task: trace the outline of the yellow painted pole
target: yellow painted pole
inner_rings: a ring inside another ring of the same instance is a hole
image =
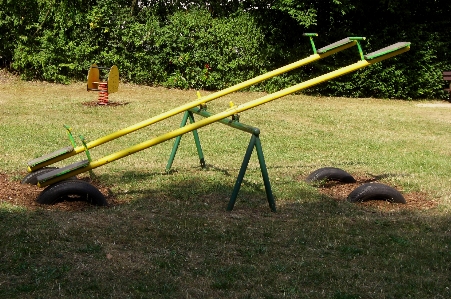
[[[165,119],[186,111],[197,106],[250,86],[276,76],[300,67],[329,56],[356,45],[355,41],[349,43],[321,54],[315,54],[308,57],[256,77],[240,83],[233,86],[211,94],[200,98],[196,100],[177,107],[161,114],[110,134],[87,143],[87,148],[90,149],[118,138],[150,125],[154,124]],[[75,148],[72,152],[50,159],[33,167],[28,167],[28,172],[31,172],[43,167],[68,158],[86,150],[83,146],[80,146]]]
[[[234,114],[253,108],[295,92],[299,91],[352,72],[378,62],[408,51],[411,47],[406,47],[369,61],[363,60],[353,64],[298,84],[282,90],[234,107],[222,112],[162,135],[128,148],[104,157],[98,160],[92,162],[86,167],[75,170],[63,175],[42,183],[37,183],[40,188],[57,182],[70,177],[101,166],[127,156],[187,133],[210,124],[217,121],[228,117]]]

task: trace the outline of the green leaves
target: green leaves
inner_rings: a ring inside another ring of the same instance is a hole
[[[292,0],[280,0],[275,3],[274,8],[283,12],[285,12],[291,17],[299,24],[307,28],[317,24],[317,18],[316,20],[317,10],[312,3],[307,2],[303,2]]]
[[[226,18],[213,18],[206,10],[192,10],[188,12],[179,11],[168,17],[166,22],[158,24],[158,28],[152,33],[154,44],[145,51],[157,60],[160,67],[160,84],[169,87],[179,88],[218,89],[247,79],[254,73],[256,68],[261,64],[260,48],[263,42],[263,36],[250,16],[245,14]]]
[[[451,70],[450,40],[449,35],[451,7],[443,0],[431,0],[409,3],[405,0],[368,2],[352,0],[332,0],[320,2],[285,0],[219,1],[212,3],[197,1],[185,2],[89,0],[62,1],[44,0],[23,0],[19,5],[17,1],[0,1],[0,65],[11,67],[26,79],[37,79],[65,83],[75,80],[84,80],[91,63],[109,67],[115,63],[119,68],[121,80],[141,84],[161,85],[174,88],[221,89],[308,56],[311,52],[309,42],[301,34],[306,31],[320,33],[315,42],[320,47],[349,36],[366,36],[367,40],[361,44],[366,54],[399,41],[408,41],[412,43],[411,51],[381,64],[306,90],[312,94],[413,99],[420,98],[443,98],[441,71]],[[357,61],[355,51],[349,50],[324,60],[255,86],[253,90],[275,91]]]

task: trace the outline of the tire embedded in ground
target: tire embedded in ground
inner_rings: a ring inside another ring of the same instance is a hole
[[[360,186],[354,190],[348,195],[347,200],[350,202],[362,202],[372,200],[384,200],[393,203],[401,203],[405,204],[406,202],[404,197],[399,191],[394,188],[384,184],[378,183],[367,183]]]
[[[94,205],[101,206],[106,206],[107,202],[104,196],[96,187],[85,181],[81,180],[63,180],[47,187],[47,188],[42,191],[36,200],[38,203],[45,204],[55,204],[59,202],[66,201],[84,201]]]
[[[309,175],[305,180],[308,183],[323,183],[329,181],[338,181],[344,183],[355,183],[356,181],[352,175],[351,175],[347,172],[339,168],[331,167],[326,167],[316,170]]]
[[[33,172],[29,173],[21,180],[21,184],[26,184],[37,185],[38,181],[37,182],[37,177],[41,175],[54,170],[58,168],[56,167],[43,167],[45,168],[41,168]]]

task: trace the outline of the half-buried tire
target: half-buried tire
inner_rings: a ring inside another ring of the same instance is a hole
[[[95,187],[89,183],[85,181],[81,180],[65,180],[49,186],[41,192],[36,201],[42,204],[55,204],[59,202],[66,201],[84,201],[94,205],[101,206],[106,206],[107,202],[103,194]]]
[[[401,203],[405,204],[406,202],[404,197],[399,191],[392,187],[379,183],[367,183],[360,186],[354,190],[348,195],[347,200],[350,202],[362,202],[372,200],[384,200],[393,203]]]
[[[329,181],[338,181],[344,183],[355,183],[356,181],[352,175],[351,175],[347,172],[339,168],[331,167],[326,167],[316,170],[309,175],[305,180],[308,183],[323,183]]]

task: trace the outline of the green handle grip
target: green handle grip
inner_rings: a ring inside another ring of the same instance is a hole
[[[314,54],[317,54],[317,51],[313,40],[313,36],[318,36],[318,34],[316,33],[303,33],[303,36],[308,36],[310,39],[311,44],[312,48]]]
[[[316,33],[303,33],[303,36],[318,36],[318,34]]]
[[[366,40],[366,37],[349,37],[350,40]]]
[[[359,42],[359,40],[366,40],[366,37],[349,37],[350,40],[355,40],[357,43],[358,50],[360,55],[361,60],[364,60],[364,57],[363,52],[361,46]]]

